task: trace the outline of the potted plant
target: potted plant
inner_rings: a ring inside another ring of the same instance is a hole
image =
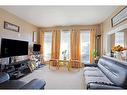
[[[65,59],[66,61],[66,56],[67,50],[64,50],[62,53],[64,61]]]
[[[95,63],[99,62],[98,61],[97,50],[95,48],[92,53],[92,54],[94,58]]]

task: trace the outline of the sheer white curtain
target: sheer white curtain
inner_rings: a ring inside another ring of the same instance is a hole
[[[47,61],[51,59],[51,55],[52,43],[52,32],[44,32],[44,60]]]
[[[70,31],[61,31],[61,35],[60,44],[60,59],[63,59],[61,60],[66,59],[70,59]]]
[[[90,31],[84,31],[86,30],[82,31],[84,30],[80,31],[80,46],[81,58],[81,62],[86,63],[90,63]]]

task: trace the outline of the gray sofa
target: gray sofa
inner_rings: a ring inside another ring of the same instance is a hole
[[[24,81],[14,80],[8,80],[10,79],[9,74],[5,73],[0,73],[0,89],[44,89],[45,83],[46,85],[45,81],[36,79],[33,80],[28,83],[22,82]]]
[[[86,64],[85,66],[84,71],[85,84],[87,89],[127,89],[127,62],[124,62],[118,61],[113,58],[107,57],[108,56],[104,56],[100,58],[97,64],[91,65],[93,64],[89,65]]]

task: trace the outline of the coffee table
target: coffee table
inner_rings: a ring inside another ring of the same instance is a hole
[[[66,66],[69,72],[70,70],[70,65],[69,67],[70,61],[71,60],[58,60],[58,65],[59,67],[58,68],[62,66]]]

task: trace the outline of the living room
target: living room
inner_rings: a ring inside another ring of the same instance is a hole
[[[79,89],[77,90],[102,89],[120,89],[126,89],[127,87],[126,75],[127,71],[126,61],[127,59],[127,32],[127,18],[127,6],[111,6],[0,6],[0,44],[0,67],[1,65],[0,72],[0,89],[19,89],[39,89],[53,90],[55,89],[72,90]]]

